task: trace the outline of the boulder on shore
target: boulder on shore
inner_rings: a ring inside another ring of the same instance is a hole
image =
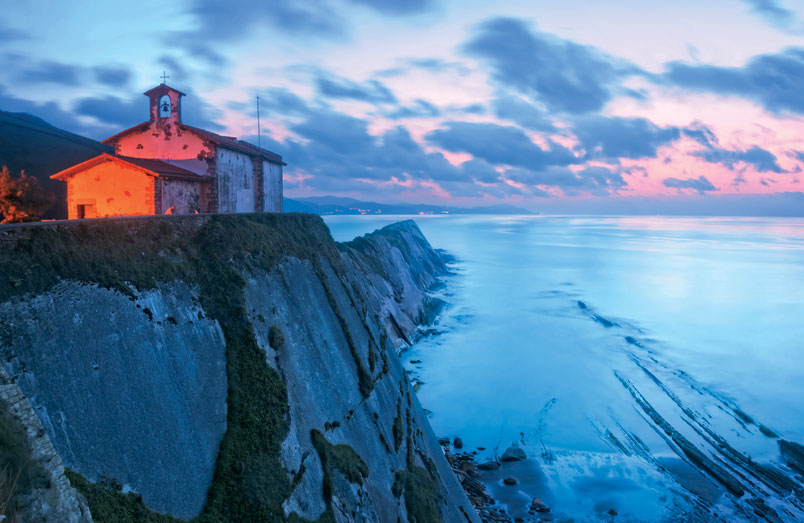
[[[500,463],[494,460],[490,460],[478,464],[476,469],[483,470],[495,470],[500,468]]]
[[[549,513],[550,511],[549,507],[546,506],[543,501],[538,498],[534,498],[531,503],[530,510],[539,513]]]
[[[526,460],[527,456],[524,450],[515,445],[508,448],[501,457],[501,461],[506,462],[513,462]]]

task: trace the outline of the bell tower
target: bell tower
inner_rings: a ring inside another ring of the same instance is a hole
[[[150,98],[150,122],[161,120],[173,123],[181,123],[181,97],[186,95],[184,93],[163,83],[158,86],[143,93]]]

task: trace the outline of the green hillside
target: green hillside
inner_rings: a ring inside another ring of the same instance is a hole
[[[43,217],[47,219],[67,217],[66,200],[66,183],[59,181],[51,180],[49,176],[70,166],[98,155],[103,152],[113,152],[113,147],[104,145],[94,140],[59,129],[36,117],[25,113],[13,113],[0,111],[0,166],[5,165],[15,174],[22,170],[38,179],[43,187],[53,192],[56,196],[56,203]]]

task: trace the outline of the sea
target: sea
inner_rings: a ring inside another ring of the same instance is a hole
[[[480,474],[497,507],[514,517],[535,517],[529,510],[534,497],[551,509],[549,515],[536,514],[557,521],[775,521],[804,521],[803,482],[781,450],[785,443],[804,444],[804,219],[680,217],[434,215],[413,217],[433,247],[444,250],[455,259],[437,295],[448,303],[433,329],[424,330],[419,340],[401,355],[437,437],[461,437],[465,451],[475,451],[477,463],[498,460],[510,446],[522,448],[529,458]],[[324,216],[335,239],[343,242],[409,216]],[[505,477],[514,477],[516,485],[503,484]]]

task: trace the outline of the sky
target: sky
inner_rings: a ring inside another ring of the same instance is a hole
[[[257,143],[256,96],[260,96],[261,145],[285,157],[285,196],[337,195],[384,202],[447,203],[457,205],[511,204],[535,210],[601,206],[611,210],[633,202],[660,202],[664,209],[694,201],[717,208],[724,200],[769,209],[784,202],[804,205],[804,0],[615,1],[413,0],[194,0],[121,2],[30,0],[6,4],[0,13],[0,110],[31,113],[58,127],[100,140],[148,119],[146,91],[169,75],[168,84],[186,93],[181,114],[187,123]]]

